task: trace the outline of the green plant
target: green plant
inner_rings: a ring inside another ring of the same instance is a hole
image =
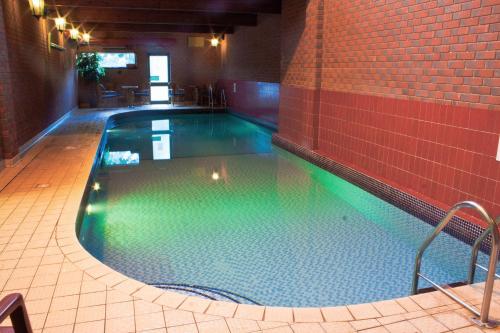
[[[85,80],[91,82],[99,82],[101,78],[105,77],[105,69],[100,65],[101,57],[95,52],[91,53],[82,53],[78,54],[76,65],[79,75]]]

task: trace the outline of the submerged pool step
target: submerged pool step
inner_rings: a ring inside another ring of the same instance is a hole
[[[163,289],[168,290],[172,290],[180,292],[184,294],[195,296],[200,296],[207,299],[221,301],[227,301],[236,303],[240,304],[242,303],[246,304],[261,305],[261,304],[245,296],[240,295],[229,291],[211,287],[202,286],[185,284],[167,283],[153,283],[149,285],[151,285]]]

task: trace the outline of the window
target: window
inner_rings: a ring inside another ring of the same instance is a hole
[[[136,65],[136,54],[131,52],[127,53],[122,53],[100,52],[99,55],[102,59],[100,63],[102,67],[107,68],[125,68],[129,65]]]

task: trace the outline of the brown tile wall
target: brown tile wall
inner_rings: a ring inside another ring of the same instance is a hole
[[[498,39],[500,23],[500,5],[499,1],[479,0],[393,1],[389,2],[361,1],[290,0],[283,3],[282,80],[279,121],[279,133],[284,137],[372,176],[392,183],[401,189],[438,202],[445,207],[465,198],[475,200],[488,207],[493,214],[500,214],[500,164],[495,158],[500,132],[500,43]]]
[[[16,1],[2,0],[3,22],[1,28],[4,41],[0,41],[0,52],[2,59],[1,71],[4,100],[0,109],[2,124],[2,142],[4,158],[12,158],[17,154],[20,147],[76,106],[76,78],[74,66],[76,47],[65,42],[64,38],[57,32],[53,30],[53,21],[46,19],[38,20],[31,15],[29,8],[28,1]],[[48,47],[48,34],[52,31],[53,42],[65,45],[66,51],[58,51]]]

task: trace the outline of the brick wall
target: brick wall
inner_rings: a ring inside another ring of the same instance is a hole
[[[17,154],[20,147],[34,137],[67,112],[76,106],[76,78],[74,69],[75,47],[65,44],[63,37],[56,32],[52,34],[54,42],[65,45],[66,51],[57,51],[48,47],[48,34],[53,28],[53,22],[46,19],[37,20],[30,13],[28,1],[16,1],[2,0],[1,4],[3,13],[0,37],[0,54],[2,58],[1,72],[3,99],[0,109],[2,132],[3,158],[12,158]]]
[[[235,112],[275,126],[278,120],[280,82],[280,15],[270,14],[259,14],[257,27],[238,27],[235,33],[227,36],[221,44],[223,66],[219,86],[224,87],[229,107]],[[236,84],[236,91],[233,89]]]
[[[500,44],[498,37],[500,26],[500,2],[487,0],[385,1],[360,1],[289,0],[283,3],[282,81],[279,132],[283,136],[379,179],[390,182],[399,188],[437,202],[445,207],[464,199],[476,200],[490,209],[491,213],[500,214],[500,164],[495,158],[500,131]]]
[[[180,86],[185,87],[191,85],[201,85],[215,82],[219,78],[221,69],[220,50],[210,47],[209,40],[211,36],[206,34],[196,35],[192,35],[176,33],[165,35],[164,33],[162,39],[166,42],[160,43],[147,43],[147,39],[142,38],[142,44],[134,44],[134,42],[128,42],[124,51],[131,51],[136,53],[137,68],[131,69],[107,69],[104,81],[112,85],[118,86],[122,84],[147,84],[149,81],[149,69],[148,60],[149,54],[169,54],[171,63],[171,80]],[[201,48],[191,48],[187,46],[188,36],[196,36],[204,38],[206,41],[205,46]],[[92,43],[90,48],[82,49],[82,52],[93,51],[107,51],[101,47]],[[107,37],[121,38],[125,40],[127,36],[123,36],[117,33]]]

